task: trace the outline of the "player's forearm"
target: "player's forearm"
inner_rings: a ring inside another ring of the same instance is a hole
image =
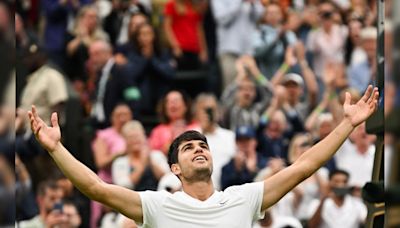
[[[343,119],[337,127],[326,137],[303,154],[300,157],[295,163],[302,165],[304,170],[304,174],[308,176],[315,172],[322,166],[332,157],[349,135],[353,130],[354,128],[348,119]]]
[[[60,169],[64,174],[73,184],[77,188],[88,197],[94,200],[99,197],[101,197],[98,186],[100,186],[103,182],[95,173],[72,156],[68,150],[59,142],[57,146],[55,147],[54,151],[49,151],[52,157]]]

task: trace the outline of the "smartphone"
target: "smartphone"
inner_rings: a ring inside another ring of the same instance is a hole
[[[54,204],[53,209],[53,210],[57,210],[61,213],[63,213],[63,203],[62,202],[58,202]]]

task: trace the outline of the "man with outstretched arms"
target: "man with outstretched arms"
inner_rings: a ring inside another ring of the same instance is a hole
[[[165,191],[157,192],[148,191],[142,192],[137,192],[121,187],[106,183],[97,177],[95,173],[74,158],[60,142],[61,135],[56,112],[52,114],[51,119],[52,126],[47,126],[43,120],[39,117],[34,105],[29,113],[32,129],[36,137],[41,144],[49,153],[63,172],[81,192],[90,198],[111,207],[146,227],[178,227],[193,228],[216,227],[220,228],[233,227],[251,227],[252,222],[263,217],[263,211],[274,204],[288,192],[319,169],[326,161],[330,159],[356,126],[362,123],[377,109],[378,90],[370,85],[363,97],[355,104],[350,104],[351,96],[347,92],[344,106],[344,118],[336,128],[324,139],[304,153],[295,163],[263,181],[228,188],[223,192],[215,190],[211,178],[213,164],[206,138],[200,133],[193,131],[185,132],[174,140],[169,149],[168,160],[171,170],[181,180],[183,190],[172,194]]]

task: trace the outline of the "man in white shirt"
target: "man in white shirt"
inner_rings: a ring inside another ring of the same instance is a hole
[[[263,211],[274,204],[298,184],[309,177],[331,158],[339,147],[353,130],[357,126],[363,122],[377,109],[378,89],[371,86],[357,104],[350,105],[351,95],[346,93],[346,100],[344,104],[344,117],[341,123],[326,137],[320,142],[302,154],[295,163],[263,181],[228,188],[222,192],[215,190],[211,177],[213,166],[213,161],[206,138],[197,131],[188,131],[177,137],[172,143],[169,150],[168,160],[171,170],[182,181],[182,191],[172,194],[164,191],[158,192],[147,191],[143,192],[137,192],[118,186],[105,183],[92,171],[74,158],[61,143],[61,135],[57,119],[57,114],[53,113],[51,119],[52,127],[47,126],[38,115],[35,107],[28,113],[31,123],[32,130],[43,147],[48,151],[59,167],[77,188],[90,198],[116,210],[146,227],[181,227],[192,228],[215,227],[222,228],[231,227],[250,228],[253,222],[263,217]]]
[[[310,210],[315,211],[309,222],[309,228],[331,228],[335,227],[350,228],[357,228],[364,223],[367,215],[367,209],[360,199],[349,195],[350,189],[348,184],[349,178],[349,173],[343,170],[335,170],[330,175],[330,192],[328,196],[315,201],[310,204]]]

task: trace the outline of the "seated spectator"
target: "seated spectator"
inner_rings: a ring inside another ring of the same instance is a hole
[[[149,144],[152,150],[159,150],[163,152],[166,156],[171,142],[179,135],[185,131],[193,129],[196,129],[198,125],[192,121],[192,117],[190,99],[187,95],[182,92],[176,91],[174,90],[167,93],[161,101],[159,108],[159,112],[161,119],[162,123],[156,126],[152,131],[149,138]]]
[[[39,207],[39,214],[29,220],[22,221],[18,223],[18,227],[22,228],[41,227],[47,227],[60,226],[65,224],[68,222],[68,218],[65,214],[61,213],[60,208],[54,206],[60,203],[62,199],[63,195],[62,191],[53,180],[48,180],[40,183],[38,187],[37,194],[37,203]]]
[[[205,10],[205,1],[170,0],[165,4],[164,21],[164,30],[169,45],[172,49],[173,54],[177,61],[178,70],[194,70],[198,69],[207,62],[208,56],[203,27],[203,14]]]
[[[257,175],[259,168],[264,168],[258,166],[258,157],[256,149],[257,145],[256,132],[251,126],[239,126],[236,131],[236,142],[237,150],[233,158],[222,168],[221,179],[221,186],[223,190],[230,186],[244,184],[253,182],[254,177]]]
[[[286,29],[283,23],[284,17],[281,7],[276,3],[271,3],[266,6],[264,14],[262,19],[262,23],[258,27],[256,31],[253,36],[253,40],[254,56],[258,63],[261,71],[267,79],[271,79],[274,74],[279,68],[284,61],[285,51],[288,46],[294,46],[297,40],[296,35],[291,31]]]
[[[166,158],[160,151],[151,151],[148,147],[144,129],[140,122],[136,121],[131,121],[123,125],[122,133],[126,142],[126,155],[116,158],[112,165],[112,171],[113,183],[136,191],[157,190],[158,182],[161,177],[167,172],[169,172],[169,169]]]
[[[112,183],[112,179],[111,168],[112,163],[116,158],[125,154],[126,152],[126,142],[121,134],[122,126],[129,121],[132,120],[132,113],[129,107],[123,104],[120,104],[116,106],[111,114],[111,127],[98,131],[94,140],[92,144],[92,148],[94,155],[94,159],[98,172],[98,176],[104,181],[108,183]],[[91,227],[94,227],[97,223],[97,221],[101,215],[102,208],[101,204],[91,200]]]
[[[171,63],[171,59],[168,53],[164,52],[160,49],[157,37],[154,29],[149,23],[143,23],[145,24],[138,25],[132,39],[132,48],[123,52],[128,61],[130,73],[134,79],[140,90],[141,95],[139,109],[137,118],[139,119],[143,116],[156,116],[156,108],[157,104],[164,94],[170,90],[171,86],[171,80],[173,79],[175,71]]]
[[[86,71],[86,62],[89,58],[89,48],[94,41],[99,40],[107,41],[108,37],[106,33],[101,29],[98,19],[97,9],[93,6],[89,5],[80,9],[76,17],[75,21],[75,25],[73,30],[71,34],[67,34],[66,41],[66,46],[67,63],[65,71],[69,77],[72,81],[78,80],[81,81],[86,82],[88,78]]]
[[[309,209],[311,217],[308,223],[308,227],[312,228],[325,227],[342,227],[357,228],[364,224],[367,214],[367,209],[361,200],[350,195],[350,189],[348,183],[350,176],[346,171],[341,170],[337,170],[329,174],[329,192],[319,200],[316,200],[309,205]]]
[[[225,89],[221,98],[221,103],[223,104],[224,112],[221,125],[231,130],[235,130],[239,126],[250,126],[254,128],[258,127],[260,115],[261,115],[268,105],[272,96],[272,89],[269,82],[264,78],[256,65],[255,60],[249,56],[243,56],[237,61],[236,66],[238,72],[236,80]],[[260,99],[257,101],[257,92],[259,92]],[[261,85],[257,87],[257,83]]]
[[[99,75],[97,79],[96,88],[93,104],[91,110],[91,115],[93,118],[93,124],[95,128],[104,128],[110,126],[111,114],[113,110],[118,103],[127,103],[132,110],[136,111],[135,107],[137,107],[141,95],[132,78],[128,70],[125,66],[116,65],[112,53],[112,48],[108,42],[99,40],[91,43],[89,51],[91,62]]]
[[[235,134],[231,130],[225,129],[219,126],[217,122],[220,118],[220,110],[217,99],[214,95],[210,94],[202,93],[197,96],[195,104],[195,116],[200,126],[200,130],[204,135],[207,139],[209,147],[213,157],[213,172],[211,177],[215,188],[218,190],[221,190],[221,175],[222,167],[227,164],[234,155],[236,150],[235,139]]]

